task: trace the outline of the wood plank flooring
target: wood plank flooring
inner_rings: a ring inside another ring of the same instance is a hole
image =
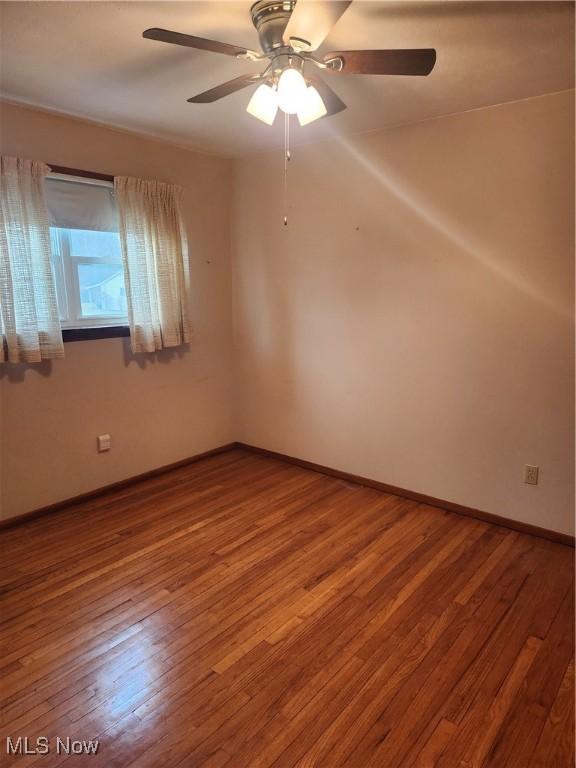
[[[322,767],[385,768],[570,767],[574,766],[573,549],[235,449],[1,533],[2,637],[2,765],[167,768]],[[6,755],[6,737],[28,736],[31,750],[38,735],[49,738],[50,754]],[[56,737],[100,741],[97,754],[72,756],[56,752]]]

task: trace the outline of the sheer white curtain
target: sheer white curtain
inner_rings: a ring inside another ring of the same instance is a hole
[[[52,265],[49,223],[44,194],[44,179],[50,168],[44,163],[2,156],[0,163],[0,361],[17,362],[37,362],[47,358],[61,358],[64,354]]]
[[[125,177],[115,177],[115,187],[120,223],[120,230],[132,348],[133,352],[151,352],[166,347],[178,346],[190,340],[190,330],[187,302],[188,262],[185,233],[180,212],[181,188],[156,181],[149,181]]]

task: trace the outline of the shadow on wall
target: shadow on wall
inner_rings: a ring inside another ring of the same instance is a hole
[[[122,341],[122,351],[124,366],[127,367],[132,364],[136,364],[140,369],[144,370],[151,365],[161,364],[166,365],[176,359],[183,359],[190,351],[190,345],[188,344],[178,347],[163,349],[155,352],[134,354],[131,349],[129,339],[125,337]],[[53,360],[44,360],[37,363],[8,363],[0,365],[0,380],[5,380],[11,383],[19,383],[24,382],[27,376],[37,375],[46,378],[52,376],[54,372]],[[95,341],[86,341],[78,343],[93,344]],[[65,365],[66,357],[61,362]]]
[[[5,379],[11,383],[17,383],[25,381],[26,373],[39,375],[46,378],[52,375],[53,367],[52,360],[44,360],[39,363],[0,364],[0,380]]]
[[[168,348],[148,353],[133,353],[130,344],[130,339],[124,338],[122,341],[122,347],[124,366],[127,367],[131,364],[136,364],[140,369],[144,370],[151,365],[162,364],[166,365],[176,359],[183,359],[185,355],[190,352],[190,345],[186,344],[176,347]]]

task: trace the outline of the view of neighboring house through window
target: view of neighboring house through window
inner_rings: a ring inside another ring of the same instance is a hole
[[[46,194],[51,226],[52,253],[60,315],[63,327],[85,327],[127,324],[127,307],[118,224],[118,217],[111,183],[94,180],[81,180],[60,175],[49,176],[46,183]]]

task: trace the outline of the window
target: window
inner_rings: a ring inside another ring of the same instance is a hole
[[[118,224],[118,215],[110,182],[53,174],[46,179],[46,197],[49,214],[53,264],[61,323],[63,328],[81,328],[127,324],[127,305]]]

